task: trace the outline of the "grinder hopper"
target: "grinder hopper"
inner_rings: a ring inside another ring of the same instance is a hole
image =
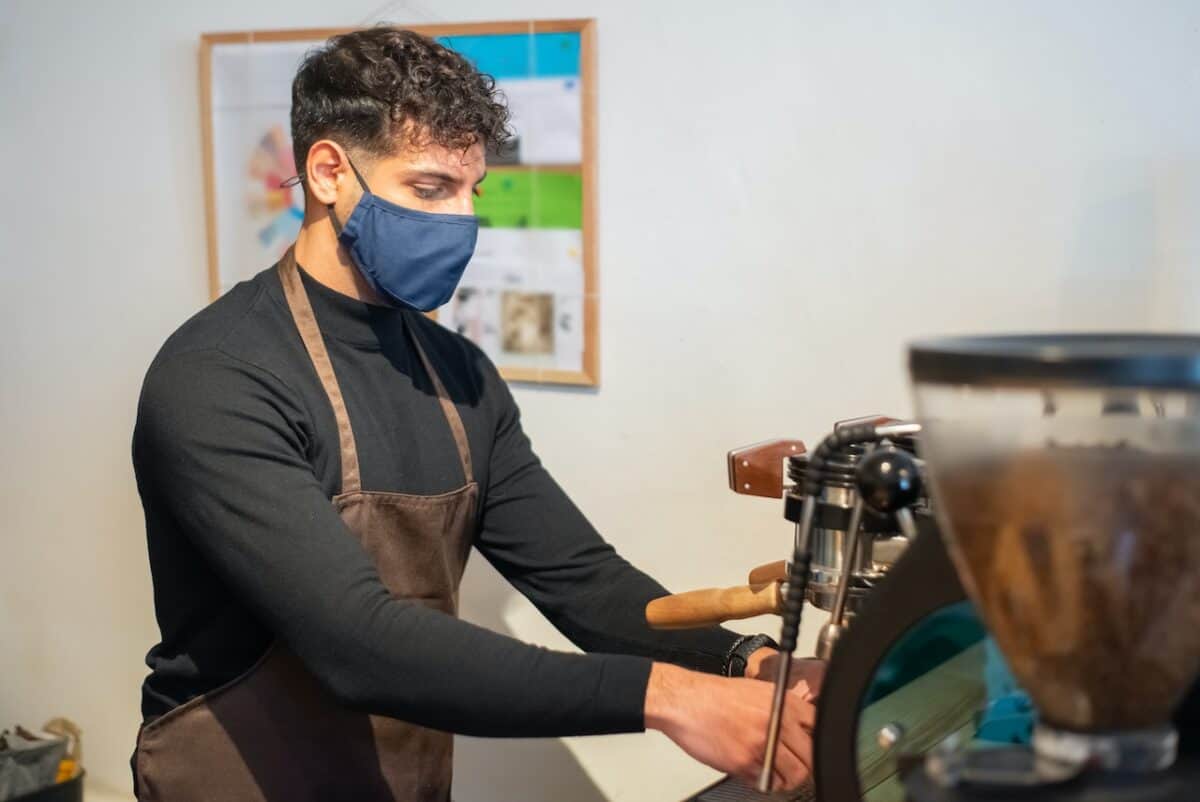
[[[968,594],[1041,715],[1033,746],[1038,758],[1094,768],[1143,771],[1167,768],[1175,759],[1176,735],[1170,724],[1172,710],[1200,669],[1200,337],[1141,335],[1033,335],[930,340],[910,349],[910,367],[935,507],[952,561]]]

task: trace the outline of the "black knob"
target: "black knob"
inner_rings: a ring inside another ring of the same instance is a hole
[[[808,464],[808,454],[794,454],[788,456],[787,461],[788,465],[787,470],[788,477],[795,485],[799,486],[803,484],[805,477]]]
[[[876,513],[889,514],[915,503],[921,495],[922,483],[916,461],[910,453],[891,445],[886,445],[877,448],[862,458],[857,468],[856,477],[859,491],[866,505]]]

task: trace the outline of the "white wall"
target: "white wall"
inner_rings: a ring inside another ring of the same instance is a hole
[[[0,0],[0,377],[0,410],[6,435],[0,471],[0,724],[69,714],[85,728],[87,760],[96,787],[126,789],[144,654],[155,638],[141,519],[127,454],[135,400],[144,368],[166,334],[207,300],[195,49],[201,31],[347,25],[383,17],[403,23],[594,15],[599,21],[599,181],[603,386],[597,393],[520,388],[527,426],[546,462],[621,552],[676,589],[736,582],[750,564],[783,556],[790,534],[775,505],[734,496],[724,489],[724,451],[772,435],[818,438],[837,417],[908,410],[901,344],[922,333],[1039,328],[1194,328],[1200,306],[1200,7],[1193,3],[883,2],[638,2],[634,0],[443,0],[378,7],[376,0],[209,0],[205,2]],[[459,802],[505,799],[642,800],[679,798],[714,776],[653,735],[558,741],[460,744]],[[480,619],[527,639],[562,645],[560,638],[477,560],[469,577],[470,610]]]

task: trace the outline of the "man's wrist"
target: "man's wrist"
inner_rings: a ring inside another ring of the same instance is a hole
[[[677,710],[677,704],[675,698],[679,684],[678,672],[685,670],[667,663],[653,662],[647,686],[644,707],[644,724],[646,729],[665,731],[670,723],[672,714]]]

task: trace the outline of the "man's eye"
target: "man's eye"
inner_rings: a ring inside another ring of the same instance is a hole
[[[436,198],[441,188],[433,187],[427,187],[415,186],[414,191],[418,198],[425,200],[432,200]]]

